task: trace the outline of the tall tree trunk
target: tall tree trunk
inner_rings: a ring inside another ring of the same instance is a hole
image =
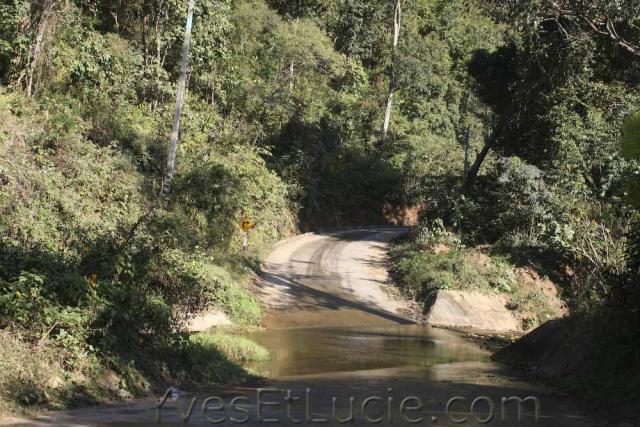
[[[162,45],[161,36],[164,30],[164,24],[167,18],[165,0],[157,0],[155,6],[155,11],[153,14],[155,61],[156,66],[160,68],[163,66],[162,57]],[[159,95],[158,91],[159,79],[157,74],[153,76],[155,83],[152,87],[149,95],[153,97],[153,101],[151,105],[151,110],[156,111],[159,101]]]
[[[493,133],[490,138],[486,142],[482,149],[478,154],[465,179],[463,186],[463,191],[466,192],[472,188],[479,173],[481,167],[490,151],[494,148],[496,144],[501,132],[501,128],[499,126]]]
[[[27,96],[31,96],[33,92],[35,73],[38,62],[44,46],[44,39],[49,23],[49,19],[53,12],[54,2],[50,0],[44,2],[41,13],[39,17],[36,29],[35,38],[28,58],[28,62],[25,75],[25,87]]]
[[[188,72],[189,52],[191,35],[193,20],[193,12],[195,4],[195,0],[189,0],[186,28],[182,52],[182,58],[180,75],[179,79],[175,114],[174,115],[173,126],[170,138],[169,150],[167,164],[166,176],[163,185],[163,193],[167,194],[170,190],[170,186],[175,172],[175,165],[180,125],[180,117],[183,109],[184,101],[184,96]]]
[[[385,113],[383,127],[383,135],[387,135],[390,123],[393,104],[395,85],[395,62],[401,27],[402,10],[401,5],[401,0],[397,0],[394,15],[394,33],[392,49],[391,78],[389,87],[389,91]]]
[[[393,105],[394,92],[391,88],[388,95],[387,102],[385,112],[383,127],[383,135],[387,135],[390,123],[391,116]]]
[[[294,87],[295,67],[295,63],[293,59],[291,59],[289,67],[289,87],[290,91],[293,91]],[[299,19],[297,18],[296,18],[293,25],[294,25],[294,40],[297,36]]]
[[[144,0],[143,3],[143,44],[144,66],[144,71],[145,77],[147,74],[147,70],[149,63],[149,54],[150,44],[149,35],[150,27],[149,29],[151,11],[150,0]]]

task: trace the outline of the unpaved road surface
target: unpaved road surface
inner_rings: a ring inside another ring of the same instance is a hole
[[[405,228],[390,228],[347,231],[324,234],[307,234],[282,242],[264,262],[262,275],[257,285],[258,294],[266,309],[264,324],[266,328],[317,326],[342,326],[390,324],[412,324],[411,313],[407,303],[391,295],[386,266],[386,253],[389,241],[407,232]]]
[[[268,425],[345,425],[341,420],[348,419],[352,400],[354,421],[346,425],[394,425],[447,426],[465,425],[579,427],[619,425],[587,417],[576,402],[568,397],[518,378],[488,359],[491,355],[455,332],[412,324],[405,303],[387,293],[384,263],[387,242],[406,231],[402,229],[371,229],[321,235],[307,235],[283,242],[266,261],[262,280],[257,284],[259,295],[267,307],[265,324],[270,330],[250,337],[272,349],[272,359],[262,367],[272,372],[264,382],[211,393],[197,393],[166,401],[159,409],[155,399],[50,414],[33,420],[24,420],[20,425],[117,426],[191,425],[243,425],[259,426]],[[518,397],[524,399],[530,396],[537,398],[540,412],[537,422],[532,400],[523,405],[522,418],[518,420],[518,404],[502,405],[502,398]],[[182,418],[192,404],[191,416],[186,421]]]

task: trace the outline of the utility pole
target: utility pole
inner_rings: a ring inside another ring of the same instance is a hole
[[[170,138],[166,175],[163,184],[162,194],[167,194],[170,190],[171,183],[175,170],[175,164],[180,126],[180,119],[184,104],[184,99],[188,70],[190,41],[193,23],[193,14],[196,0],[189,0],[186,26],[182,54],[181,68],[178,86],[177,98],[172,130]]]

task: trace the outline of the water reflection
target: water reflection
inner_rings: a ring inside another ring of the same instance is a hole
[[[325,373],[380,369],[407,366],[423,366],[439,364],[475,361],[488,361],[490,354],[476,345],[465,341],[458,333],[442,329],[416,325],[399,325],[345,328],[309,328],[272,330],[251,334],[248,337],[269,349],[272,353],[269,361],[254,364],[250,367],[258,372],[265,373],[272,378]]]

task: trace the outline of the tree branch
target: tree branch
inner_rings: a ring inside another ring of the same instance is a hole
[[[602,13],[604,22],[597,22],[594,18],[590,18],[587,13],[594,10],[580,11],[565,8],[556,1],[550,1],[547,5],[546,13],[551,16],[548,18],[557,20],[561,16],[581,20],[589,26],[591,30],[600,35],[609,37],[613,41],[620,47],[634,55],[640,57],[640,46],[634,44],[620,36],[614,26],[613,22],[606,13]]]

